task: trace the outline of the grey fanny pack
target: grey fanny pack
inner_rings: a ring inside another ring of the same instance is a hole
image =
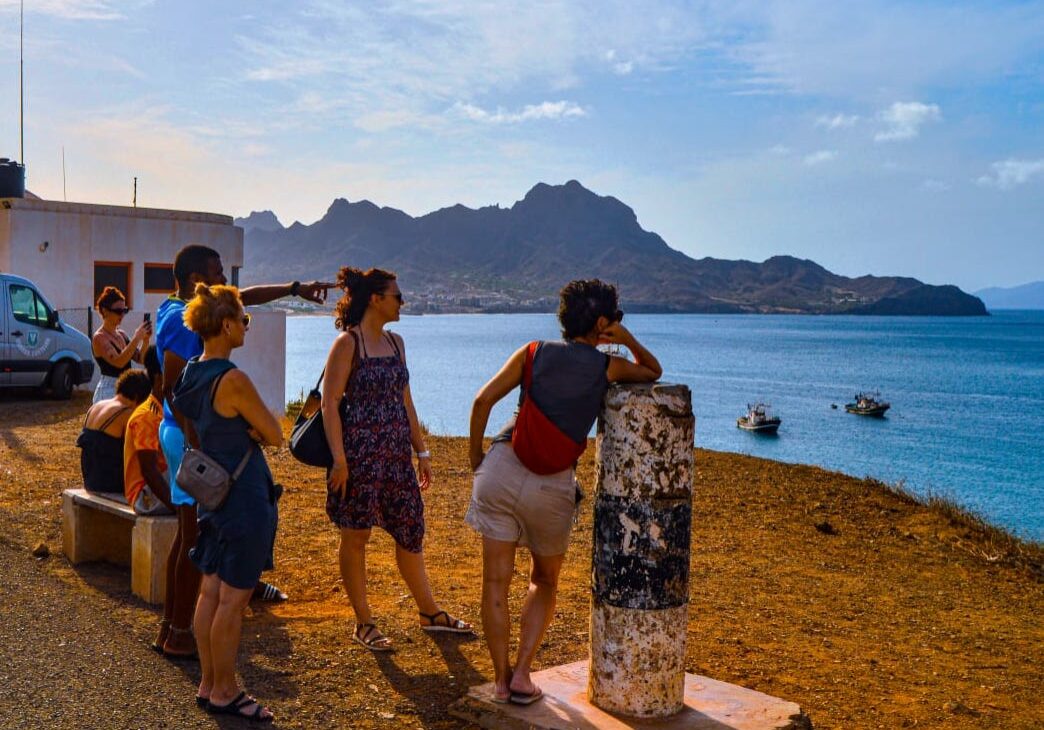
[[[219,463],[199,449],[186,448],[176,475],[176,482],[184,491],[194,498],[201,507],[209,511],[219,510],[225,502],[233,484],[243,472],[254,450],[250,447],[231,476]]]

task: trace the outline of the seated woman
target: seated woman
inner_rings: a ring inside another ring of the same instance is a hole
[[[186,440],[220,464],[230,475],[240,470],[224,504],[213,511],[198,507],[198,540],[188,555],[203,576],[193,622],[202,675],[195,701],[213,714],[230,714],[258,721],[271,721],[272,713],[238,687],[235,668],[243,613],[263,571],[272,569],[279,493],[259,444],[282,445],[282,427],[262,400],[250,378],[229,360],[232,350],[243,345],[250,321],[235,287],[199,283],[185,308],[184,323],[203,339],[203,353],[187,362],[174,388],[173,406],[187,418]]]
[[[495,673],[494,701],[529,705],[543,695],[530,679],[532,661],[554,613],[559,575],[567,548],[578,495],[573,469],[599,412],[610,382],[654,382],[662,373],[658,362],[621,323],[615,288],[598,280],[572,281],[561,290],[559,314],[563,340],[531,343],[517,350],[475,397],[470,420],[470,460],[475,476],[466,522],[483,536],[482,622]],[[532,561],[528,592],[521,610],[519,644],[514,664],[509,659],[510,619],[507,600],[518,546],[528,547]],[[483,454],[483,438],[491,409],[502,398],[521,384],[520,409],[538,408],[537,419],[528,414],[523,429],[519,412],[495,438],[488,453]],[[601,353],[596,346],[605,343],[620,344],[630,349],[636,361]]]
[[[129,337],[119,326],[128,311],[125,295],[117,288],[112,286],[106,286],[96,300],[96,308],[103,319],[102,324],[92,337],[92,349],[94,357],[99,366],[101,377],[95,391],[93,402],[112,398],[115,393],[115,384],[118,377],[124,372],[130,369],[132,359],[141,362],[151,334],[151,324],[145,321],[136,329],[133,337]]]
[[[152,389],[148,398],[133,411],[127,423],[124,450],[124,496],[137,514],[148,515],[173,514],[173,507],[170,497],[167,465],[160,447],[158,431],[162,418],[162,374],[155,346],[149,346],[143,358],[146,372],[152,384]]]
[[[76,442],[81,451],[81,470],[85,487],[89,492],[100,493],[119,501],[124,501],[124,437],[127,423],[133,410],[148,398],[152,387],[146,372],[130,370],[122,374],[116,382],[114,397],[92,404],[85,417],[82,430]]]

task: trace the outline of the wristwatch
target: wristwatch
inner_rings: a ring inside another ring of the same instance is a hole
[[[426,458],[431,459],[431,453],[429,449],[425,451],[416,453],[416,457],[419,459]]]
[[[293,281],[290,287],[290,296],[298,296],[301,283],[300,281]]]

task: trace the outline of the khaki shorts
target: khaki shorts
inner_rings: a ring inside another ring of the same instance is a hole
[[[475,474],[472,495],[465,521],[483,536],[502,541],[518,543],[529,548],[534,555],[553,556],[564,554],[568,546],[576,502],[576,485],[573,469],[568,469],[554,474],[542,476],[529,471],[518,459],[510,443],[502,442],[493,445]]]

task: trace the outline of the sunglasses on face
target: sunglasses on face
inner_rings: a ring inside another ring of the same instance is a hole
[[[400,305],[403,304],[404,299],[402,293],[398,292],[399,293],[385,293],[381,296],[389,296],[393,297],[397,300]]]
[[[245,314],[241,317],[241,321],[244,327],[249,327],[251,320],[251,315],[248,313],[243,313]]]
[[[127,314],[131,310],[125,306],[121,308],[108,308],[113,313],[122,316]]]

